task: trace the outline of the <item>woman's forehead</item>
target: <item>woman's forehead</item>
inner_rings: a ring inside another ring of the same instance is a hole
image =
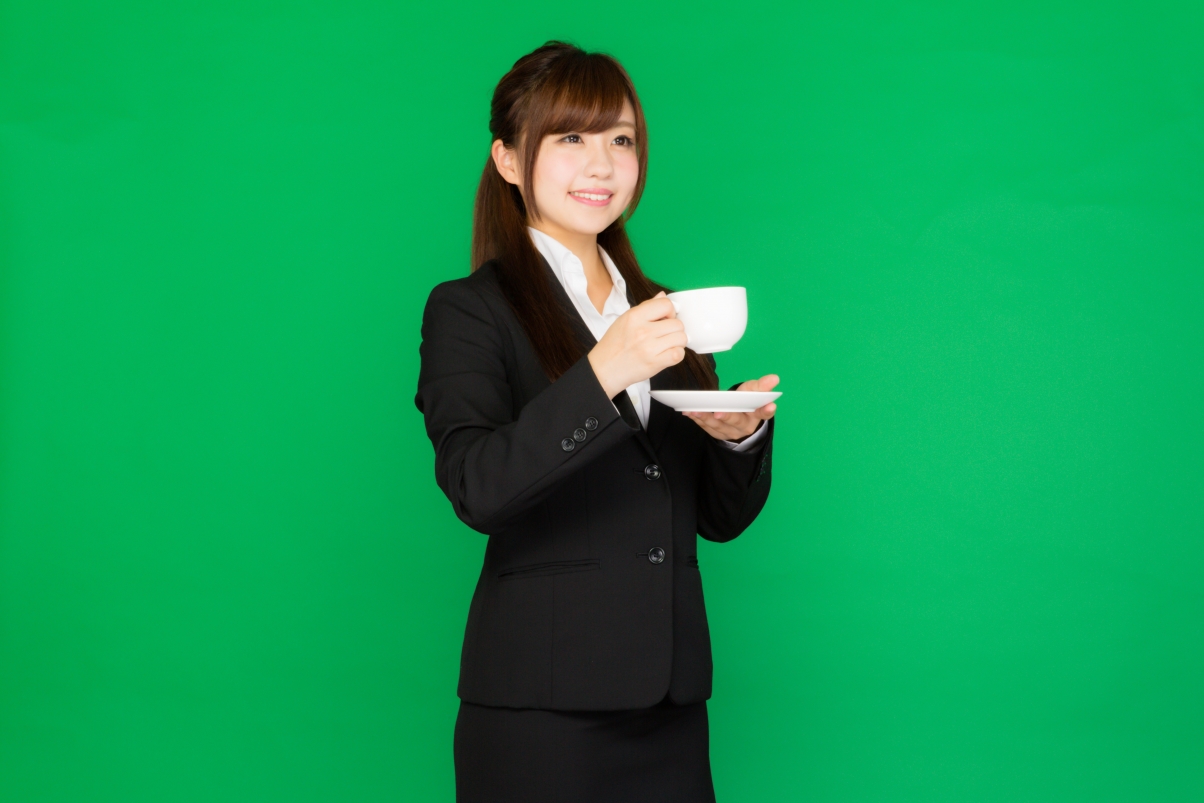
[[[582,113],[568,114],[554,122],[548,133],[558,133],[572,130],[590,132],[598,132],[624,128],[634,131],[636,127],[636,115],[630,100],[625,99],[622,108],[616,113],[613,109],[609,109],[604,112],[596,112],[588,117]]]

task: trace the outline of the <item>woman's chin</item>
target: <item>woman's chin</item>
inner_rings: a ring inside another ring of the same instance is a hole
[[[606,215],[593,215],[581,220],[577,220],[574,228],[578,231],[584,234],[598,234],[607,229],[617,219],[619,215],[611,213],[611,210],[606,210]]]

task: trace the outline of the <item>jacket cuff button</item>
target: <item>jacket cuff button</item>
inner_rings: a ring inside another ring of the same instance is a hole
[[[585,420],[584,425],[585,429],[592,431],[596,429],[598,425],[598,420],[594,417],[590,416]]]
[[[572,451],[575,447],[576,443],[572,438],[564,438],[561,442],[561,447],[564,451],[568,452]]]

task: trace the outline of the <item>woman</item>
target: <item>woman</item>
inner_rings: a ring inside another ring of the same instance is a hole
[[[630,79],[615,59],[551,41],[516,62],[494,91],[490,127],[494,140],[476,196],[470,275],[436,285],[424,310],[417,404],[434,447],[436,479],[462,521],[490,538],[470,608],[462,653],[454,743],[457,802],[713,801],[706,702],[711,694],[711,654],[697,553],[697,535],[718,542],[734,539],[757,517],[769,494],[774,404],[749,413],[679,413],[651,398],[648,391],[663,388],[719,389],[713,356],[693,353],[664,288],[642,274],[623,226],[638,203],[646,175],[647,137],[642,109]],[[739,390],[770,390],[779,382],[773,374],[738,385]]]

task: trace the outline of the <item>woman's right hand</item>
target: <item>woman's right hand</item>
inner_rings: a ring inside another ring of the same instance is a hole
[[[610,399],[631,385],[649,378],[662,370],[683,360],[687,339],[682,322],[677,319],[672,303],[662,291],[655,296],[631,308],[616,319],[589,353],[588,358],[600,383]]]

